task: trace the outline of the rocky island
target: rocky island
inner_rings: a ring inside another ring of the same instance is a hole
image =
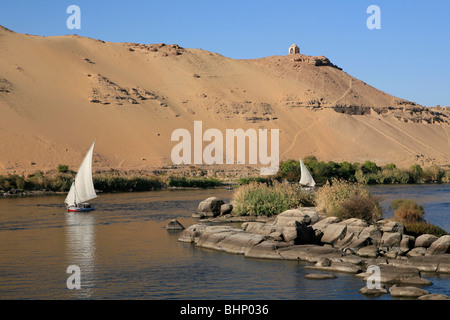
[[[200,203],[198,212],[194,216],[200,218],[199,222],[183,230],[178,241],[192,243],[199,247],[217,250],[233,254],[241,254],[248,258],[306,261],[312,264],[307,269],[320,271],[320,273],[313,273],[307,277],[319,279],[333,278],[336,276],[322,273],[348,273],[367,281],[372,275],[368,268],[372,266],[378,266],[380,287],[376,289],[364,287],[359,291],[366,295],[380,295],[389,292],[392,297],[403,297],[425,299],[450,299],[444,295],[430,293],[421,287],[433,284],[421,275],[423,273],[450,273],[450,234],[439,237],[429,234],[425,234],[415,237],[406,234],[402,223],[388,219],[379,220],[372,224],[357,218],[342,220],[336,217],[328,217],[321,215],[315,207],[302,207],[285,211],[274,217],[236,216],[229,212],[231,204],[225,204],[222,200],[212,197]],[[227,213],[221,214],[221,208],[227,208]]]

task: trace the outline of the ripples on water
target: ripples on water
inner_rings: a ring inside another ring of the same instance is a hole
[[[357,292],[365,283],[351,275],[337,274],[337,279],[323,280],[311,280],[303,277],[312,271],[303,267],[308,264],[291,261],[277,261],[245,258],[241,255],[233,255],[200,248],[177,241],[180,232],[167,231],[164,226],[175,217],[186,227],[196,222],[191,216],[201,200],[214,195],[227,201],[233,193],[222,189],[209,190],[164,191],[140,193],[103,194],[93,201],[98,210],[87,214],[67,213],[63,204],[64,196],[56,196],[0,199],[0,299],[222,299],[368,299]],[[374,188],[372,192],[385,195],[385,204],[401,195],[410,197],[427,194],[422,199],[430,222],[439,221],[438,225],[448,223],[448,185],[447,189],[423,190],[410,189],[406,192],[400,188]],[[70,290],[65,286],[68,275],[65,271],[69,265],[78,265],[81,270],[81,290]],[[429,279],[435,283],[426,290],[450,295],[449,275],[430,275]],[[391,299],[388,294],[376,299]]]

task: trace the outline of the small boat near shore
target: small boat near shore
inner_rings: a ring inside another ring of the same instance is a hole
[[[89,203],[85,202],[97,197],[94,187],[92,176],[92,164],[93,152],[95,140],[92,145],[81,164],[72,184],[68,194],[65,200],[67,207],[67,212],[87,212],[95,210],[95,207]]]

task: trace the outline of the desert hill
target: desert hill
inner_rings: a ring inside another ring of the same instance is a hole
[[[199,49],[187,49],[177,45],[157,44],[115,43],[72,35],[66,36],[44,37],[16,33],[0,26],[0,174],[54,170],[58,164],[67,164],[75,171],[92,141],[96,139],[94,170],[153,170],[172,167],[171,150],[178,143],[170,141],[174,129],[183,128],[193,132],[193,121],[202,121],[203,129],[216,128],[223,132],[227,129],[250,128],[280,129],[280,160],[300,158],[313,153],[320,161],[375,161],[379,164],[394,163],[400,166],[438,164],[450,164],[450,111],[445,108],[426,108],[409,101],[383,92],[346,73],[323,56],[315,57],[299,54],[244,60],[237,60]]]

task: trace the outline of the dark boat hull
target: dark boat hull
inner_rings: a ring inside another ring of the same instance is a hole
[[[93,206],[89,205],[83,205],[81,206],[69,206],[67,209],[68,212],[87,212],[94,211],[95,209]]]

